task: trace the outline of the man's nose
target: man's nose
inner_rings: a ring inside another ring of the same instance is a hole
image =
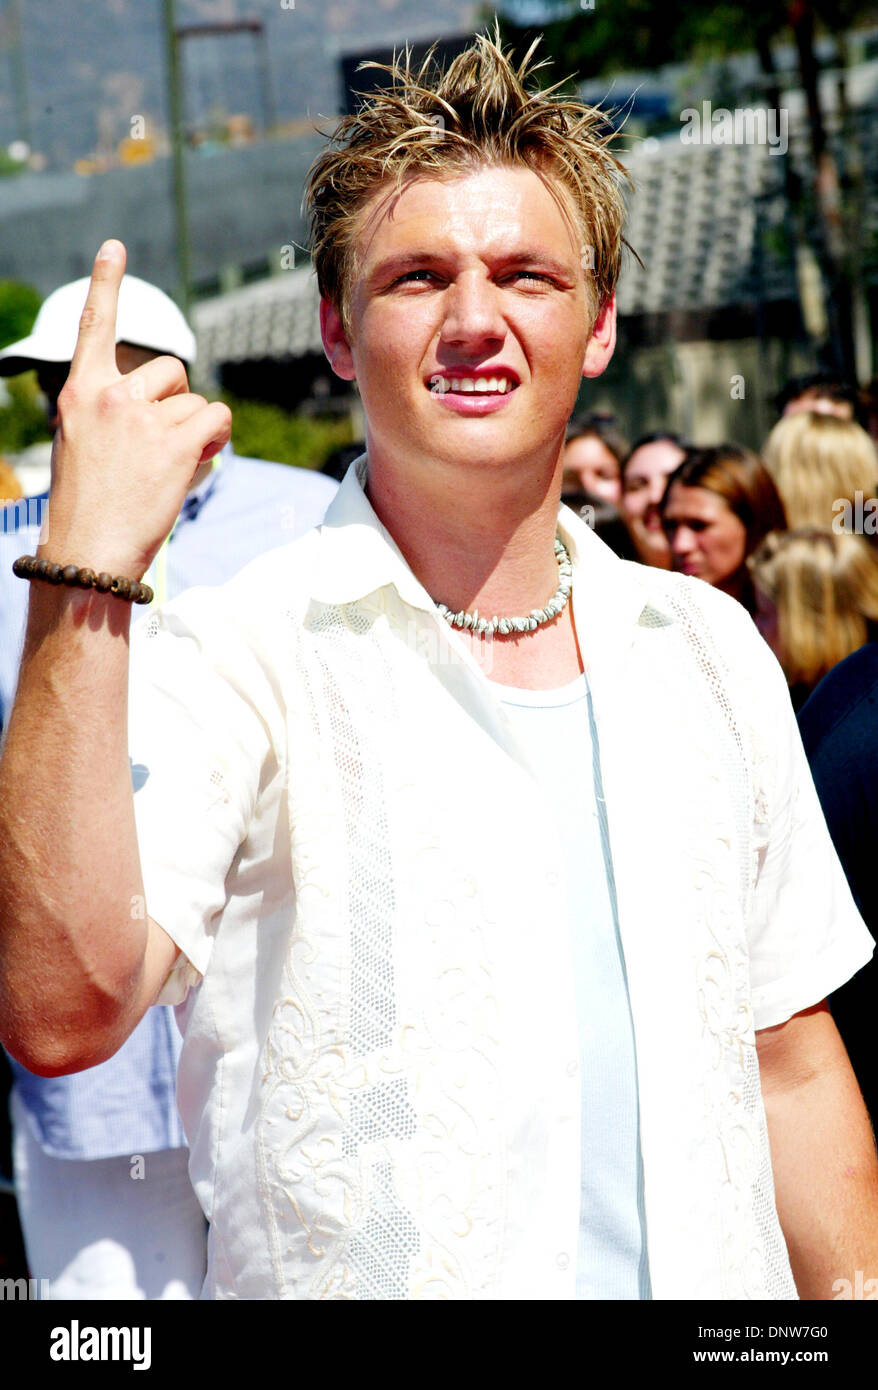
[[[506,335],[506,326],[500,308],[500,290],[476,271],[462,273],[448,289],[445,296],[445,315],[440,336],[442,343],[458,345],[476,345],[488,340],[503,340]]]

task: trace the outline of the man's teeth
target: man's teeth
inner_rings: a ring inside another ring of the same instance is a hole
[[[512,389],[512,383],[504,377],[452,379],[437,377],[431,380],[431,388],[438,391],[470,392],[478,394],[498,393],[504,394]]]

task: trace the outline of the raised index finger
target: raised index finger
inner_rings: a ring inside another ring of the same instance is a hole
[[[126,263],[126,249],[120,241],[111,239],[103,243],[95,258],[88,294],[79,325],[78,337],[69,375],[74,378],[99,368],[116,372],[115,335],[118,294]]]

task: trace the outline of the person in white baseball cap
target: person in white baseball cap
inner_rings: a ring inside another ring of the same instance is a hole
[[[57,428],[57,399],[68,374],[90,281],[85,277],[57,288],[44,301],[28,336],[0,350],[0,376],[8,377],[36,369],[40,387],[46,397],[50,428]],[[188,368],[196,359],[196,340],[181,311],[169,296],[152,284],[131,275],[125,275],[121,285],[116,323],[117,367],[125,374],[157,354],[177,356]]]

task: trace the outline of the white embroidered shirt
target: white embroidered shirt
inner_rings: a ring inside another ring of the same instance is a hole
[[[221,1298],[568,1298],[574,1296],[580,1191],[578,1033],[562,862],[545,799],[491,685],[411,572],[362,492],[363,461],[349,472],[320,529],[255,561],[223,588],[191,590],[139,625],[133,640],[131,747],[147,908],[183,951],[162,998],[187,1001],[178,1091],[196,1189],[212,1225],[206,1296]],[[654,1298],[790,1298],[796,1295],[775,1211],[753,1033],[820,1000],[867,961],[873,945],[854,908],[816,800],[779,668],[743,609],[703,583],[621,562],[565,508],[558,523],[575,565],[574,613],[594,704],[637,1056],[649,1264]]]

